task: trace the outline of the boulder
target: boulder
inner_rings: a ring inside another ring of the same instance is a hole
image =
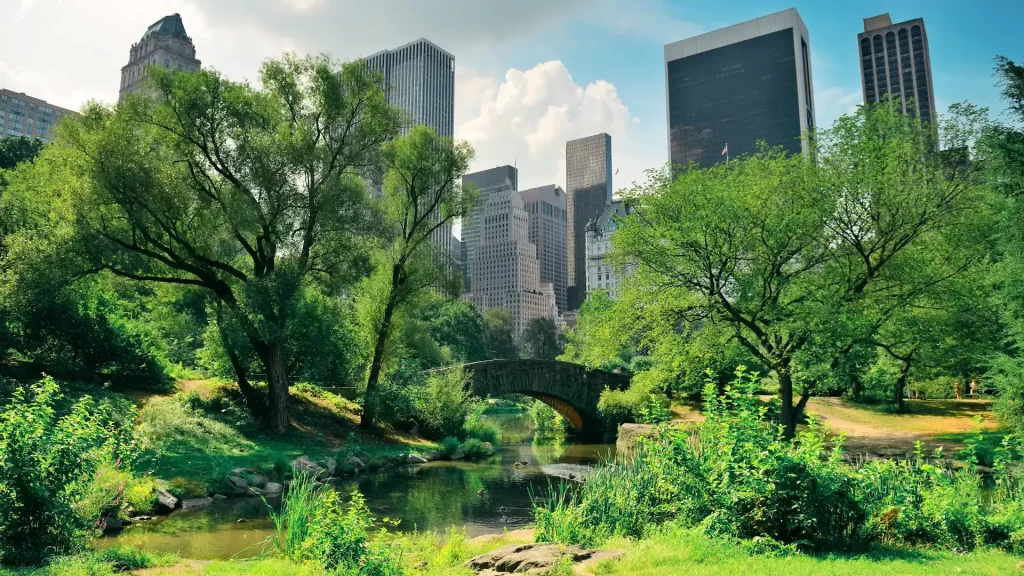
[[[620,425],[617,438],[616,449],[618,452],[627,453],[634,449],[640,438],[653,436],[656,430],[655,426],[647,424],[635,424],[629,423]]]
[[[465,565],[476,572],[488,576],[499,576],[505,574],[546,574],[564,557],[569,557],[573,564],[587,562],[602,561],[618,557],[623,552],[604,550],[586,550],[576,546],[562,546],[550,543],[534,543],[532,544],[513,544],[469,560]]]
[[[179,500],[164,488],[159,488],[157,491],[157,501],[154,507],[155,511],[162,513],[168,513],[174,510],[179,505]]]
[[[228,499],[228,497],[222,494],[215,494],[212,496],[214,500],[224,500]]]
[[[337,467],[337,462],[334,458],[328,457],[324,462],[327,475],[333,475]]]
[[[262,488],[268,484],[269,480],[266,476],[260,474],[253,474],[248,482],[249,486],[258,488]]]
[[[283,485],[279,483],[273,482],[268,482],[260,491],[262,495],[269,496],[275,496],[280,495],[283,490]]]
[[[234,494],[243,495],[249,493],[249,486],[247,481],[243,478],[239,476],[229,476],[226,481]]]
[[[243,467],[239,467],[232,470],[232,474],[238,476],[251,473],[252,471],[251,469]]]
[[[416,453],[410,453],[407,457],[407,463],[412,464],[424,464],[428,462],[428,459],[421,455]]]
[[[354,469],[356,473],[361,472],[366,469],[366,463],[361,459],[355,456],[350,456],[345,462]]]
[[[321,475],[325,472],[325,468],[319,464],[315,463],[308,456],[303,455],[293,461],[292,466],[297,473],[303,473],[315,476]]]
[[[182,509],[191,509],[202,508],[208,506],[213,503],[213,498],[206,497],[204,498],[199,498],[187,499],[182,502]]]
[[[102,524],[103,532],[107,534],[119,532],[124,528],[124,523],[116,517],[112,516],[103,519]]]

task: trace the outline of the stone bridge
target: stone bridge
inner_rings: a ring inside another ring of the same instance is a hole
[[[464,368],[471,376],[471,385],[474,396],[495,398],[512,394],[526,395],[543,401],[563,416],[578,433],[590,438],[600,437],[605,427],[597,408],[601,393],[606,388],[621,390],[628,388],[630,379],[627,375],[592,369],[573,363],[558,361],[523,359],[519,360],[491,360],[464,364]],[[445,371],[452,368],[439,368]]]

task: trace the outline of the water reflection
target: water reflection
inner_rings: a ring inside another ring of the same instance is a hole
[[[451,526],[464,526],[470,537],[524,526],[532,522],[530,487],[536,492],[561,478],[578,477],[590,466],[614,455],[614,445],[572,444],[535,440],[530,416],[502,414],[491,417],[502,429],[502,450],[492,458],[479,462],[434,462],[420,466],[363,475],[335,485],[337,489],[347,493],[358,488],[375,515],[399,520],[398,530],[443,530]],[[118,541],[159,552],[173,552],[187,558],[210,559],[258,555],[272,528],[264,505],[258,498],[222,500],[201,511],[179,511],[170,516],[131,527],[118,537],[106,539],[105,544]],[[513,467],[515,462],[525,462],[525,466]]]

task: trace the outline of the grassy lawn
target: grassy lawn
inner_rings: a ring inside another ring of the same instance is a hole
[[[888,555],[881,553],[857,556],[837,556],[819,557],[804,555],[774,558],[763,556],[753,556],[734,544],[714,540],[687,530],[672,529],[636,544],[618,542],[619,546],[627,549],[627,553],[619,562],[607,562],[594,568],[593,573],[600,575],[657,576],[764,576],[768,575],[801,576],[931,576],[951,574],[967,576],[1004,576],[1017,573],[1018,559],[1008,554],[996,552],[979,552],[963,555],[908,551],[894,552]]]

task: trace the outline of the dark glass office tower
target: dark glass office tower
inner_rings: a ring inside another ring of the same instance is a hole
[[[793,8],[664,46],[669,156],[672,165],[708,167],[726,159],[757,152],[759,140],[795,154],[808,151],[801,134],[814,127],[814,107],[808,30]]]
[[[893,25],[889,13],[881,15],[864,19],[864,32],[858,34],[858,40],[862,77],[862,85],[865,103],[871,104],[883,101],[889,95],[900,104],[904,112],[918,117],[925,122],[934,121],[935,105],[928,42],[923,19],[914,19]]]
[[[568,310],[578,310],[586,296],[586,257],[585,248],[586,228],[589,223],[597,220],[605,208],[612,200],[612,156],[610,135],[602,133],[566,142],[566,161],[567,265],[567,280],[568,284],[566,297]]]

